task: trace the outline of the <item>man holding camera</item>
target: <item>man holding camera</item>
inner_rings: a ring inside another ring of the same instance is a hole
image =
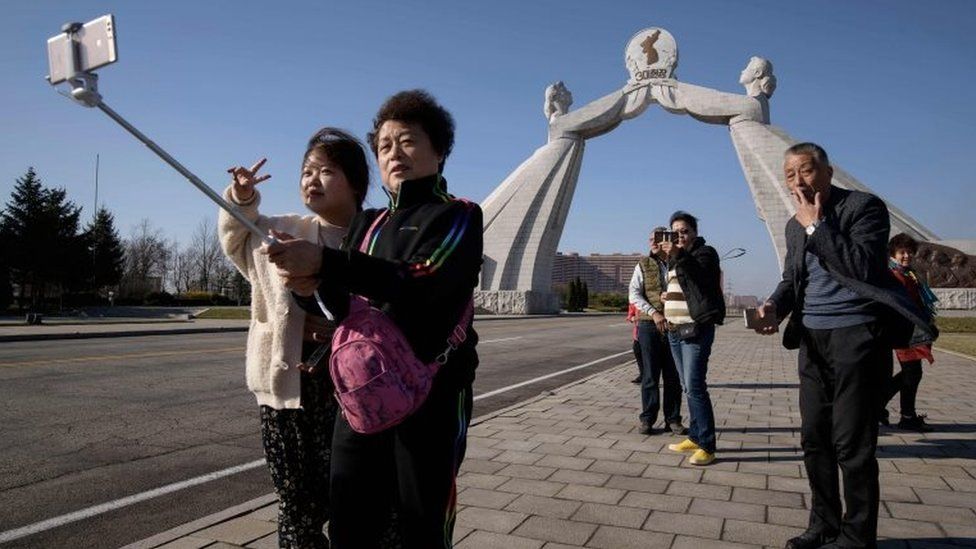
[[[688,463],[698,466],[710,465],[716,458],[716,433],[713,407],[708,390],[706,377],[717,325],[723,324],[726,310],[721,284],[720,259],[715,249],[699,236],[697,218],[689,213],[678,210],[670,217],[671,229],[678,237],[662,241],[661,249],[668,259],[667,290],[665,297],[665,315],[668,320],[668,341],[687,403],[690,417],[687,438],[681,442],[667,445],[670,451],[690,454]]]
[[[661,404],[659,385],[663,376],[663,393],[664,431],[684,436],[687,432],[681,421],[681,385],[666,337],[667,327],[661,295],[665,291],[667,267],[660,243],[672,233],[664,227],[656,227],[650,237],[650,254],[641,257],[636,266],[629,287],[629,302],[637,311],[637,333],[641,359],[639,366],[641,371],[641,395],[640,434],[651,435]]]
[[[885,202],[870,194],[831,186],[833,171],[826,152],[814,143],[800,143],[785,152],[784,173],[797,213],[785,225],[787,248],[782,281],[757,313],[762,317],[775,315],[777,322],[756,329],[764,335],[777,331],[778,321],[790,315],[782,341],[787,349],[799,349],[798,364],[800,386],[801,444],[812,494],[808,531],[786,542],[787,549],[811,549],[821,547],[876,547],[879,500],[879,473],[876,455],[881,388],[892,373],[892,347],[906,347],[914,332],[918,338],[931,340],[938,333],[925,314],[911,302],[887,269],[887,242],[891,225]],[[842,509],[838,467],[843,481],[844,505]]]

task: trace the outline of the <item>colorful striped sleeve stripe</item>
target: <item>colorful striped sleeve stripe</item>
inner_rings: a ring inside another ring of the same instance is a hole
[[[439,246],[426,261],[409,264],[408,269],[412,277],[420,277],[432,275],[439,269],[455,250],[469,228],[472,215],[473,207],[472,203],[463,203],[465,207],[458,212],[451,228]]]

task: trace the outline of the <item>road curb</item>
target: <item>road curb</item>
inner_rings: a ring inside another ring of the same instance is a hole
[[[277,497],[273,492],[216,513],[209,515],[147,538],[122,547],[119,549],[152,549],[171,542],[219,523],[250,513],[275,501]]]
[[[216,513],[201,518],[122,547],[119,549],[154,549],[215,525],[247,514],[273,503],[277,497],[273,492]],[[488,413],[471,420],[470,427],[473,427],[522,407],[526,406],[564,390],[587,382],[596,377],[624,367],[630,367],[631,360],[622,363],[550,390],[544,391],[537,395],[503,408]]]
[[[36,341],[81,339],[149,336],[164,335],[180,335],[202,333],[245,332],[249,329],[248,325],[239,327],[186,328],[162,330],[141,330],[94,332],[70,332],[39,334],[27,334],[5,335],[0,336],[0,342],[13,342]]]

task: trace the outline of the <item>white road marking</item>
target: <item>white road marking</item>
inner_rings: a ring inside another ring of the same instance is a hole
[[[22,527],[0,533],[0,544],[16,539],[48,530],[147,500],[224,477],[260,467],[265,466],[265,460],[261,459],[219,471],[160,487],[155,489],[94,506],[74,512],[38,522]]]
[[[475,401],[493,396],[521,387],[570,372],[591,366],[595,364],[623,356],[632,353],[632,349],[601,358],[587,363],[562,370],[541,376],[515,384],[474,396],[473,400]]]
[[[633,324],[629,322],[625,322],[621,323],[618,323],[607,325],[607,327],[615,328],[620,327],[628,326],[633,326]]]
[[[518,340],[523,338],[523,336],[514,336],[516,337],[498,338],[500,339],[483,340],[479,341],[479,345],[484,344],[501,342],[505,341]]]
[[[87,508],[11,530],[0,532],[0,544],[45,531],[167,494],[239,473],[264,466],[265,460],[261,459],[240,465],[164,486],[151,490]],[[589,367],[599,363],[629,354],[631,350],[622,352],[603,357],[590,362],[538,377],[475,396],[472,400],[476,401],[567,373]],[[521,336],[487,341],[481,343],[505,341],[522,338]]]

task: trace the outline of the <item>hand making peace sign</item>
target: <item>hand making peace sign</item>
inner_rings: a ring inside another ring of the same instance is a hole
[[[267,158],[262,158],[249,169],[240,166],[236,166],[228,169],[228,173],[232,174],[233,186],[233,194],[236,202],[247,202],[253,197],[255,185],[271,178],[271,174],[261,175],[259,177],[257,173],[266,162]]]

